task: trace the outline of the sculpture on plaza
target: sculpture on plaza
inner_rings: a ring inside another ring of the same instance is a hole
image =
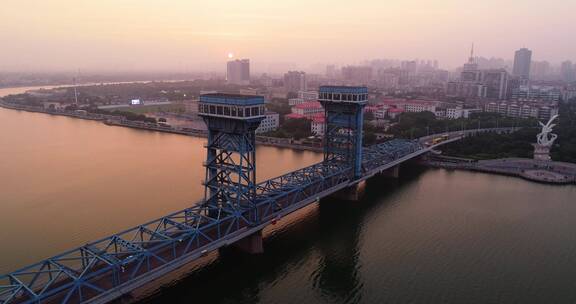
[[[544,146],[551,147],[558,136],[555,134],[551,133],[555,124],[551,124],[558,116],[559,115],[554,115],[547,123],[546,125],[541,122],[538,123],[542,126],[542,130],[537,136],[537,143],[540,145]]]
[[[551,133],[555,124],[552,123],[557,119],[558,115],[554,115],[546,124],[539,122],[542,127],[541,132],[537,134],[537,143],[533,144],[534,148],[534,159],[542,161],[551,161],[550,154],[550,150],[554,142],[558,136],[555,134]]]

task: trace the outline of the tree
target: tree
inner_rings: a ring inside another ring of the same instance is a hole
[[[363,128],[363,145],[366,146],[374,144],[376,141],[377,136],[376,135],[377,129],[373,124],[369,123],[366,121],[364,121]]]
[[[365,112],[364,115],[364,120],[366,121],[370,121],[375,119],[375,117],[373,113],[371,112]]]
[[[531,158],[533,154],[533,149],[532,145],[536,140],[536,134],[540,131],[535,126],[535,120],[526,120],[519,123],[520,125],[529,126],[511,134],[486,134],[467,138],[460,141],[448,144],[442,148],[445,154],[480,159],[489,159],[509,157],[520,157]],[[576,163],[576,103],[561,103],[559,106],[559,112],[560,116],[554,131],[558,135],[558,139],[555,143],[551,150],[551,156],[553,160]],[[492,118],[504,119],[501,117],[487,115],[490,113],[484,113],[473,118],[478,119],[494,119]]]
[[[144,115],[126,111],[121,111],[115,110],[117,111],[110,112],[114,115],[122,116],[126,119],[132,121],[139,121],[151,123],[157,123],[156,119],[152,117],[148,117]]]
[[[376,135],[374,132],[364,132],[363,135],[363,145],[366,146],[372,145],[376,143],[377,136]]]
[[[71,104],[64,107],[66,108],[63,108],[67,111],[73,111],[78,110],[78,106],[75,104]]]
[[[266,105],[266,108],[269,110],[280,114],[280,123],[282,124],[284,121],[284,115],[291,113],[291,109],[289,105],[288,104],[287,100],[280,99],[280,100],[276,99]]]
[[[456,142],[448,144],[442,147],[442,151],[448,155],[458,156],[479,159],[488,159],[512,157],[521,157],[528,158],[532,156],[533,148],[531,144],[534,141],[537,130],[526,128],[511,134],[502,134],[490,133],[466,138]]]
[[[311,124],[310,120],[303,118],[298,119],[291,119],[285,120],[281,127],[282,130],[288,134],[293,138],[298,140],[299,139],[307,137],[312,135],[311,132]]]
[[[421,112],[417,113],[402,113],[399,117],[397,124],[390,128],[390,132],[396,136],[402,138],[419,137],[431,134],[470,129],[483,128],[510,127],[517,126],[532,127],[538,124],[534,118],[527,119],[522,119],[506,117],[496,113],[480,113],[472,114],[470,118],[465,118],[455,119],[437,120],[434,113],[429,112]]]
[[[298,93],[296,92],[288,92],[287,94],[287,98],[289,99],[293,98],[297,98],[298,97]]]

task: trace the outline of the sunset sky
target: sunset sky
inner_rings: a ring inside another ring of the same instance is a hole
[[[317,0],[266,1],[258,0],[2,0],[0,4],[0,69],[19,70],[54,70],[75,69],[98,70],[221,70],[229,52],[240,58],[251,58],[254,71],[267,71],[286,67],[306,69],[317,63],[351,64],[375,58],[410,59],[438,59],[442,67],[452,68],[464,63],[471,43],[475,42],[478,56],[511,59],[516,48],[525,47],[532,49],[534,60],[548,60],[555,63],[568,59],[576,60],[575,18],[576,0],[393,0],[359,0],[355,1]]]

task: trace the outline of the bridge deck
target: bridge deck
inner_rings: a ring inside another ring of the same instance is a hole
[[[0,278],[0,303],[33,303],[39,300],[51,303],[106,302],[118,296],[114,291],[120,289],[131,290],[181,265],[201,256],[207,252],[232,243],[261,229],[274,219],[285,215],[340,189],[348,185],[351,169],[333,164],[320,163],[265,181],[257,185],[256,205],[242,211],[221,209],[209,210],[199,205],[179,211],[100,240],[96,241],[27,267]],[[206,215],[216,211],[218,215],[214,218]],[[249,221],[257,213],[258,222]]]
[[[210,210],[200,204],[171,214],[66,252],[0,277],[0,304],[13,303],[104,303],[145,284],[211,251],[233,243],[262,229],[271,222],[324,197],[428,151],[437,146],[425,147],[418,141],[394,140],[381,144],[364,148],[361,179],[352,179],[352,168],[332,163],[318,163],[257,184],[256,204],[239,209],[227,209]],[[452,135],[448,142],[461,138],[462,133]]]

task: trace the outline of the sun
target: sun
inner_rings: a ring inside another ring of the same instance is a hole
[[[234,57],[234,54],[231,52],[230,51],[227,55],[228,58],[230,59]]]

